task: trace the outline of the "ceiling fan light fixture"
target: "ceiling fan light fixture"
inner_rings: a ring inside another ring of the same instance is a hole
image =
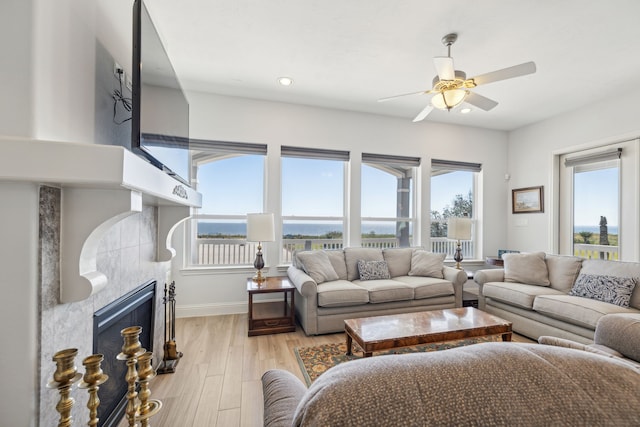
[[[469,92],[469,91],[462,89],[449,89],[437,92],[431,99],[431,104],[436,108],[443,110],[449,110],[461,104],[465,99]]]

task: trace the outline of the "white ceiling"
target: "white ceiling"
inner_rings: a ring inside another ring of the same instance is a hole
[[[614,95],[638,84],[640,76],[640,0],[478,0],[472,1],[394,0],[144,0],[155,21],[184,89],[342,109],[404,118],[410,122],[429,101],[429,95],[417,95],[383,103],[375,102],[378,98],[429,89],[435,73],[432,56],[447,56],[441,40],[446,33],[455,32],[460,35],[452,50],[455,66],[470,77],[529,61],[537,63],[537,73],[477,87],[473,90],[500,103],[489,113],[476,108],[469,114],[434,110],[425,121],[451,123],[501,130],[512,130]],[[279,76],[291,76],[295,83],[289,87],[277,85]]]

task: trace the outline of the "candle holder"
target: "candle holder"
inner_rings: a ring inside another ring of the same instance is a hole
[[[104,355],[100,354],[95,354],[85,358],[82,363],[85,367],[85,373],[82,381],[77,387],[87,389],[89,394],[89,400],[86,407],[90,410],[88,425],[94,427],[98,425],[99,419],[97,416],[97,409],[100,403],[100,400],[98,394],[99,386],[108,380],[108,375],[104,374],[101,368],[101,364],[104,359]]]
[[[60,395],[60,399],[55,409],[60,413],[60,419],[57,427],[71,427],[72,421],[71,410],[75,401],[70,395],[71,388],[74,382],[78,381],[83,376],[77,370],[75,363],[75,358],[78,352],[77,348],[70,348],[59,351],[53,355],[52,359],[56,364],[56,370],[53,375],[53,380],[47,384],[47,388],[54,388],[58,389]]]
[[[138,394],[140,403],[137,418],[140,422],[141,427],[149,427],[149,419],[157,413],[162,408],[162,402],[156,399],[149,399],[151,392],[149,388],[149,382],[156,376],[156,372],[152,366],[152,352],[146,352],[138,358],[138,377],[140,386],[140,390]]]
[[[139,340],[139,336],[142,331],[142,326],[131,326],[120,331],[124,341],[122,348],[122,352],[117,355],[117,359],[125,361],[127,366],[127,371],[125,378],[128,385],[127,404],[125,412],[129,423],[129,427],[135,427],[136,423],[136,414],[138,411],[138,405],[136,399],[138,395],[135,384],[138,379],[138,374],[136,368],[137,358],[147,351],[142,348]]]

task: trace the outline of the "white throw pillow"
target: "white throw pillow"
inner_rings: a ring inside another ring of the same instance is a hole
[[[311,251],[301,252],[297,254],[298,262],[302,265],[302,269],[318,284],[329,281],[339,280],[339,277],[331,263],[328,254],[321,250],[316,251]]]
[[[511,282],[534,285],[545,286],[550,286],[548,270],[546,265],[544,252],[538,252],[534,253],[511,253],[503,254],[504,266],[504,282]]]
[[[441,253],[434,253],[423,250],[415,250],[412,255],[411,262],[411,269],[408,273],[409,276],[421,276],[437,278],[443,279],[444,260],[447,254]]]

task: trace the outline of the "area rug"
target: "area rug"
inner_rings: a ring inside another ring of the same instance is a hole
[[[294,351],[305,380],[308,386],[323,373],[330,368],[341,363],[360,358],[362,357],[362,350],[358,344],[353,342],[352,355],[346,356],[346,342],[340,342],[308,347],[295,347]],[[406,347],[380,352],[374,352],[373,357],[394,354],[398,354],[435,351],[442,350],[484,342],[490,342],[500,340],[499,336],[494,337],[487,337],[471,338],[453,341],[423,345]]]

